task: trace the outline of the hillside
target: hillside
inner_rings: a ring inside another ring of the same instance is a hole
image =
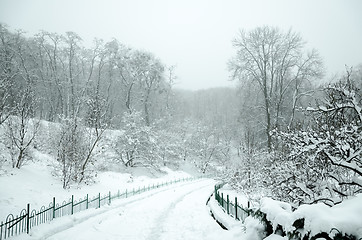
[[[91,198],[99,193],[104,194],[108,193],[109,191],[114,192],[146,186],[150,184],[155,184],[171,180],[193,176],[199,174],[193,165],[186,163],[173,168],[163,167],[159,168],[147,166],[131,167],[125,167],[122,163],[115,161],[116,156],[115,151],[112,147],[112,142],[120,133],[120,131],[106,130],[104,137],[97,147],[93,163],[91,167],[92,176],[88,180],[81,183],[72,183],[69,188],[63,189],[61,177],[56,171],[59,164],[56,160],[56,153],[53,146],[55,132],[59,129],[59,125],[41,120],[41,126],[34,144],[30,148],[29,153],[31,160],[28,159],[20,169],[11,167],[11,160],[10,151],[7,147],[6,133],[3,127],[1,130],[0,148],[2,163],[1,165],[0,184],[1,193],[0,198],[0,219],[5,220],[6,216],[11,213],[17,215],[29,202],[32,209],[40,209],[41,206],[48,206],[54,196],[58,202],[68,201],[72,194],[76,200],[82,198],[88,193]]]

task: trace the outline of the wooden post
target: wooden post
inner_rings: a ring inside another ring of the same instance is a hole
[[[111,192],[109,190],[109,204],[111,204]]]
[[[88,193],[86,197],[87,199],[86,204],[86,208],[87,210],[89,206],[89,202]]]

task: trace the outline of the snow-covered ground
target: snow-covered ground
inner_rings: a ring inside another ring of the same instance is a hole
[[[110,191],[115,194],[119,189],[121,193],[126,190],[137,189],[141,187],[177,179],[190,177],[191,175],[183,171],[174,171],[164,167],[160,171],[152,173],[150,169],[140,168],[136,168],[131,170],[126,173],[107,171],[98,173],[94,184],[88,185],[83,184],[81,185],[73,186],[69,189],[63,190],[61,181],[51,174],[52,168],[49,164],[52,160],[49,156],[42,154],[41,161],[27,164],[20,169],[8,169],[7,173],[0,176],[0,187],[1,191],[0,198],[0,221],[4,221],[8,214],[18,215],[22,209],[26,208],[26,204],[30,203],[31,209],[39,210],[43,205],[48,207],[54,196],[57,203],[68,201],[73,194],[75,200],[82,199],[89,193],[89,197],[97,196],[100,192],[102,196]]]
[[[299,206],[294,212],[288,203],[277,201],[267,198],[262,199],[261,203],[260,210],[265,213],[268,220],[271,221],[274,231],[278,225],[282,226],[285,231],[292,232],[295,228],[292,223],[299,219],[304,219],[304,231],[302,235],[309,231],[311,236],[313,236],[319,233],[324,232],[328,233],[331,237],[338,233],[352,235],[356,236],[358,239],[362,238],[362,194],[358,194],[358,195],[349,199],[343,201],[343,202],[332,207],[329,207],[322,203],[307,205],[307,204]]]
[[[236,221],[225,213],[212,197],[207,206],[207,200],[214,190],[215,181],[205,179],[192,182],[184,182],[147,192],[125,199],[114,200],[110,206],[105,206],[99,209],[91,209],[69,216],[58,218],[50,222],[33,228],[30,235],[25,234],[15,237],[15,239],[161,239],[218,239],[223,238],[229,240],[237,239],[244,240],[279,239],[287,239],[276,235],[265,238],[263,225],[256,219],[249,217],[243,223]],[[33,148],[32,153],[35,162],[29,162],[20,169],[14,169],[9,166],[0,166],[0,221],[4,221],[9,213],[16,215],[30,203],[31,209],[39,210],[43,206],[48,206],[55,196],[57,204],[68,200],[74,195],[74,200],[83,199],[88,193],[90,197],[112,193],[121,192],[155,184],[164,183],[172,180],[196,176],[198,173],[192,164],[185,164],[174,170],[165,167],[158,170],[149,168],[127,168],[121,164],[117,165],[113,162],[108,160],[115,157],[109,149],[98,159],[97,174],[89,185],[85,184],[71,185],[70,189],[63,189],[60,178],[53,175],[55,160],[52,156]],[[332,208],[320,204],[303,206],[292,212],[288,204],[266,199],[262,201],[260,207],[262,211],[266,213],[274,228],[279,224],[287,231],[293,231],[293,222],[300,218],[305,218],[305,226],[313,235],[321,231],[330,232],[330,229],[337,229],[343,233],[352,234],[362,238],[362,194]],[[237,196],[239,205],[247,206],[248,198],[225,185],[220,191],[224,194],[224,199],[228,195],[232,203]],[[223,230],[210,215],[210,208],[216,218],[224,224],[230,231]],[[0,142],[0,154],[6,152],[5,146]],[[111,138],[116,137],[116,132],[110,132],[106,137]],[[259,204],[251,202],[251,207],[259,207]]]
[[[87,210],[78,214],[57,219],[47,224],[44,224],[32,229],[31,234],[28,235],[24,234],[13,239],[112,239],[135,239],[139,240],[146,239],[150,240],[167,239],[231,239],[240,239],[241,228],[230,231],[223,230],[211,217],[206,202],[213,190],[215,181],[204,179],[189,183],[181,183],[170,186],[164,189],[158,189],[126,199],[116,200],[109,206],[103,208]]]

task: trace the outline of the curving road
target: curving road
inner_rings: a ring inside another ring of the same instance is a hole
[[[214,181],[210,180],[202,180],[178,185],[134,199],[130,198],[125,202],[117,205],[116,201],[112,204],[116,205],[103,212],[98,213],[84,218],[81,222],[78,217],[74,215],[72,224],[57,228],[57,222],[53,221],[48,225],[53,225],[53,229],[51,234],[47,233],[40,237],[41,231],[32,236],[37,235],[36,239],[47,239],[51,240],[64,239],[75,239],[79,240],[100,239],[163,240],[170,240],[185,239],[190,240],[195,239],[199,240],[204,239],[210,240],[215,239],[240,239],[240,235],[222,229],[213,219],[210,215],[206,202],[213,190],[214,186]]]

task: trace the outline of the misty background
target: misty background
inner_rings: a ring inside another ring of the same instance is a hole
[[[12,30],[22,29],[30,36],[42,30],[63,34],[68,31],[76,32],[83,40],[84,45],[88,47],[92,46],[94,38],[100,38],[108,41],[115,38],[127,46],[152,52],[168,65],[176,65],[178,79],[175,87],[194,90],[220,86],[233,86],[236,82],[230,82],[230,75],[227,69],[226,63],[234,52],[231,41],[237,34],[240,29],[250,30],[258,26],[269,25],[276,26],[285,31],[291,28],[296,32],[300,33],[310,48],[317,48],[325,64],[326,73],[325,77],[330,78],[337,73],[344,71],[345,65],[354,66],[361,62],[362,50],[362,21],[361,17],[362,5],[361,1],[355,0],[344,1],[340,0],[323,0],[289,1],[285,0],[263,1],[230,0],[226,1],[210,0],[200,0],[196,1],[188,0],[178,1],[158,0],[150,1],[142,0],[130,1],[124,0],[120,1],[114,0],[99,1],[95,0],[31,0],[0,0],[0,22],[7,24]]]
[[[177,169],[186,163],[193,166],[201,174],[217,177],[250,198],[258,200],[263,196],[271,196],[275,199],[290,202],[297,206],[304,203],[323,202],[331,206],[362,192],[362,112],[362,48],[361,1],[148,1],[35,1],[0,0],[0,137],[0,167],[19,169],[37,159],[37,153],[47,154],[52,161],[52,172],[66,190],[77,184],[91,183],[98,171],[143,167],[157,171],[165,166]]]

